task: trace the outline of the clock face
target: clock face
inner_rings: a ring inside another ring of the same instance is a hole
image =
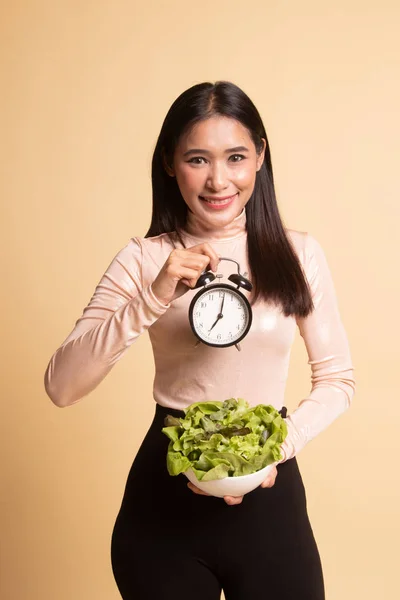
[[[189,317],[192,328],[197,337],[207,344],[212,346],[225,347],[233,345],[245,337],[251,326],[252,314],[250,305],[246,297],[238,290],[227,284],[218,284],[205,287],[196,294],[191,303],[189,310]]]

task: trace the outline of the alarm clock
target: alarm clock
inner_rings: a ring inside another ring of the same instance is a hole
[[[251,292],[253,285],[240,272],[239,262],[229,258],[220,257],[220,261],[225,260],[233,262],[237,265],[238,273],[233,273],[227,278],[238,287],[224,283],[208,284],[216,278],[222,278],[222,274],[214,274],[210,271],[203,271],[193,288],[204,287],[193,298],[189,307],[189,320],[193,333],[198,339],[196,346],[201,343],[214,347],[223,348],[235,345],[237,350],[241,350],[239,343],[247,334],[250,329],[253,315],[251,306],[245,295],[241,292],[240,287]]]

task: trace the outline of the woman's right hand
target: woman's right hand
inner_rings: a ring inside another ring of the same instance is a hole
[[[211,244],[205,242],[189,248],[183,249],[174,249],[170,254],[152,285],[152,289],[157,298],[163,303],[167,304],[181,296],[194,286],[203,271],[210,265],[210,270],[216,273],[220,258],[210,245]]]
[[[224,501],[229,505],[233,505],[240,504],[243,500],[243,495],[241,496],[236,496],[238,497],[226,495],[224,496],[223,497]],[[211,495],[203,491],[199,488],[190,482],[188,482],[187,485],[193,492],[197,494],[202,495],[210,496]],[[267,486],[262,486],[265,487]]]

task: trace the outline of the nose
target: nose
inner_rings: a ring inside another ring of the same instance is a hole
[[[211,189],[216,192],[222,191],[228,187],[228,181],[227,172],[224,164],[222,163],[216,162],[211,165],[207,181],[207,186]]]

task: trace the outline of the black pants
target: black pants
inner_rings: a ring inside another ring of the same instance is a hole
[[[324,600],[324,585],[320,557],[307,513],[305,490],[295,457],[279,465],[275,485],[271,488],[258,488],[245,495],[241,504],[229,506],[223,499],[195,494],[187,486],[186,475],[170,476],[166,468],[166,456],[169,439],[161,432],[165,415],[185,416],[182,411],[167,409],[156,404],[154,418],[130,469],[120,509],[114,526],[111,543],[111,558],[113,573],[123,600],[219,600],[222,588],[227,600]]]

